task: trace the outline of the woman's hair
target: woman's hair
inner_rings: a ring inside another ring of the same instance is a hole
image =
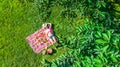
[[[51,23],[46,23],[41,26],[44,28],[51,28]]]
[[[48,25],[45,27],[50,28],[50,24],[46,24]]]

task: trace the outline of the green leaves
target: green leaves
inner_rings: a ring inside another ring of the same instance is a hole
[[[110,42],[111,37],[111,33],[112,32],[108,31],[105,33],[100,33],[98,30],[97,33],[96,32],[95,37],[98,39],[95,40],[96,44],[105,44]]]
[[[116,57],[112,56],[111,55],[111,59],[113,62],[117,62],[117,61]]]
[[[97,33],[95,35],[96,38],[100,38],[102,36],[100,32],[98,30]]]
[[[106,44],[107,42],[101,39],[98,39],[94,41],[96,42],[94,43],[99,44]]]
[[[96,4],[97,7],[100,8],[101,8],[101,2],[98,1]]]
[[[108,50],[109,46],[108,44],[107,46],[105,46],[102,48],[101,49],[103,53],[108,51],[107,48]]]
[[[111,37],[111,32],[109,31],[107,31],[107,35],[110,40]]]
[[[95,58],[93,62],[95,63],[93,65],[96,67],[102,67],[102,61],[97,58]]]
[[[97,7],[99,8],[104,7],[105,8],[106,7],[106,3],[103,1],[97,1],[96,6]]]
[[[51,66],[54,67],[58,67],[53,61]]]
[[[103,39],[107,41],[109,41],[109,38],[106,33],[101,34],[103,35]]]

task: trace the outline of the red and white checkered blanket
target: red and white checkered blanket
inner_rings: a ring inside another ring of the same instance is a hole
[[[30,35],[26,38],[27,42],[28,42],[35,53],[38,53],[42,51],[42,50],[55,43],[56,42],[52,42],[47,38],[49,37],[45,35],[47,35],[47,33],[45,33],[46,29],[42,28],[41,29]],[[52,30],[52,28],[50,29]],[[53,31],[51,31],[51,32],[52,32]]]

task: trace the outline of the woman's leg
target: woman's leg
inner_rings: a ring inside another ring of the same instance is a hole
[[[56,42],[56,38],[54,37],[52,38],[54,42]]]
[[[48,39],[50,40],[51,44],[53,44],[54,43],[52,39],[53,38]]]

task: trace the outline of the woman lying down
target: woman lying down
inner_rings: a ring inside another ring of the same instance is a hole
[[[51,44],[55,43],[56,41],[56,39],[53,33],[53,32],[52,28],[51,23],[46,23],[42,25],[42,29],[43,27],[45,29],[44,34],[45,32],[45,38],[46,36],[47,40],[49,40]],[[54,51],[50,48],[48,50],[46,46],[45,50],[42,51],[43,54],[50,54]]]

